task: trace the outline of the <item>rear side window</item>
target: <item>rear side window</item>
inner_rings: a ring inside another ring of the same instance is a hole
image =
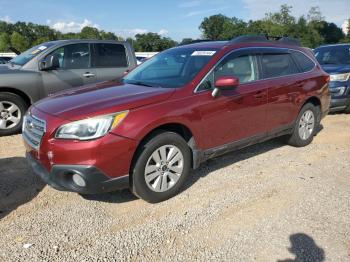
[[[119,44],[100,43],[95,45],[96,49],[95,66],[98,67],[126,67],[128,66],[125,48],[123,45]]]
[[[292,54],[295,60],[298,64],[302,72],[306,72],[310,71],[315,67],[315,63],[312,60],[302,53],[301,52],[293,51],[293,53]]]
[[[263,54],[261,58],[263,73],[263,78],[271,78],[285,76],[297,73],[299,73],[298,69],[294,63],[291,57],[291,54],[287,53],[280,53],[276,54]]]

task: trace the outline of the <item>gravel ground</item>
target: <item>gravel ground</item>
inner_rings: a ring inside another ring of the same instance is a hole
[[[194,261],[211,260],[246,261],[350,261],[350,115],[330,115],[323,122],[324,128],[309,147],[293,148],[275,140],[247,148],[209,161],[194,172],[184,191],[174,198],[159,204],[149,204],[134,197],[128,190],[86,198],[74,193],[60,192],[46,186],[29,171],[23,157],[24,151],[20,136],[0,137],[0,261],[149,261]]]

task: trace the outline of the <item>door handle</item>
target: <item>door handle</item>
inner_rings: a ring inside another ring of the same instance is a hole
[[[87,72],[83,74],[83,76],[89,78],[90,77],[94,77],[95,75],[95,74],[88,72]]]

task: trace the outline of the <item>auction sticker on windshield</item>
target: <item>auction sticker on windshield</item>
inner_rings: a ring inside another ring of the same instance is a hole
[[[195,51],[190,55],[193,56],[211,56],[215,54],[217,52],[215,51]]]

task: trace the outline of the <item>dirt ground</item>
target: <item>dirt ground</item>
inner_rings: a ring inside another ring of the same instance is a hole
[[[304,148],[295,148],[285,145],[278,139],[259,144],[209,161],[193,172],[182,193],[167,201],[157,204],[149,204],[134,197],[128,190],[85,198],[75,193],[59,192],[44,184],[31,173],[26,164],[20,135],[0,138],[0,261],[169,261],[204,261],[350,261],[350,115],[337,114],[328,116],[323,121],[323,129],[315,138],[312,144]]]

